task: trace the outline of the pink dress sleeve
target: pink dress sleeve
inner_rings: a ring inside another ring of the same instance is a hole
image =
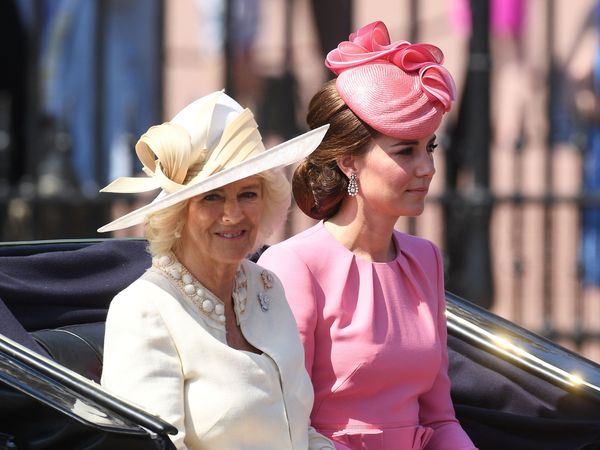
[[[315,331],[317,323],[316,298],[313,293],[314,285],[307,267],[292,251],[280,246],[268,248],[261,256],[257,264],[276,273],[284,288],[288,302],[296,320],[305,354],[305,363],[307,371],[312,379],[312,370],[314,359]]]
[[[437,262],[437,278],[439,309],[437,329],[443,350],[441,366],[431,390],[421,396],[419,400],[420,408],[420,419],[422,424],[435,430],[426,447],[427,450],[440,450],[452,448],[454,450],[472,450],[476,448],[456,419],[450,393],[450,380],[448,374],[447,329],[445,314],[445,295],[442,259],[438,248],[432,244]]]

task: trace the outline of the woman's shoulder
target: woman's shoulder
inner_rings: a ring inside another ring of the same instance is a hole
[[[316,250],[321,249],[329,245],[328,243],[331,238],[321,222],[316,224],[278,243],[272,245],[263,252],[272,255],[294,255],[301,258],[307,257],[312,258]]]
[[[271,289],[274,281],[278,281],[276,276],[270,269],[260,265],[259,264],[249,260],[243,260],[242,265],[248,285],[259,290],[266,290]]]
[[[155,299],[165,297],[171,297],[168,291],[168,283],[156,277],[152,277],[152,269],[148,269],[147,271],[114,296],[110,304],[110,309],[137,309],[150,310],[156,307]]]
[[[434,273],[443,269],[443,259],[441,251],[435,243],[425,238],[406,234],[395,230],[394,235],[396,241],[397,247],[400,248],[399,258],[409,263],[420,267],[427,273]]]
[[[261,277],[264,277],[264,272],[271,273],[271,271],[250,260],[245,260],[242,262],[242,266],[246,275],[247,280],[251,283],[257,283],[261,281]]]
[[[405,252],[412,253],[420,253],[424,252],[428,254],[434,253],[438,253],[439,249],[437,245],[433,242],[428,239],[421,237],[404,233],[398,230],[394,230],[394,237],[396,241],[400,244],[400,248]]]
[[[320,282],[324,280],[346,278],[355,255],[336,240],[324,226],[322,222],[318,224],[282,242],[269,247],[258,260],[258,264],[275,272],[284,283],[287,290],[289,282],[297,285],[304,284],[308,285],[315,282]]]
[[[307,267],[312,266],[316,255],[323,254],[321,250],[324,246],[318,243],[323,240],[319,237],[321,227],[317,224],[285,240],[271,246],[264,251],[257,262],[257,264],[270,270],[285,278],[283,274],[290,275],[295,272],[299,276]]]
[[[150,322],[154,323],[161,315],[154,300],[156,297],[156,289],[151,283],[140,277],[118,293],[115,296],[110,303],[107,314],[106,323],[107,330],[118,330],[123,326],[131,327],[134,324],[146,323]]]
[[[276,245],[281,247],[294,248],[302,248],[308,245],[314,245],[319,243],[325,237],[323,233],[325,229],[322,222],[319,222],[306,229],[282,241]]]
[[[270,310],[277,311],[281,309],[281,305],[288,309],[285,297],[285,291],[282,282],[276,273],[249,260],[244,260],[242,264],[246,277],[247,298],[252,298],[257,300],[255,305],[260,305],[261,309],[265,308]],[[255,308],[247,308],[247,311],[258,310]]]

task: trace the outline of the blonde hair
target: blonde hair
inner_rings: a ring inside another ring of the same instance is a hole
[[[146,219],[144,225],[144,234],[148,242],[148,251],[153,256],[166,254],[174,250],[177,250],[177,246],[180,245],[181,232],[185,224],[187,207],[189,199],[155,212],[149,215]]]
[[[269,236],[286,221],[291,203],[291,185],[281,169],[272,169],[258,174],[263,180],[263,193],[264,205],[263,215],[259,227],[259,231],[255,247],[257,248],[262,245]]]
[[[274,169],[257,174],[262,180],[263,213],[259,225],[257,240],[255,244],[255,248],[259,247],[286,220],[291,201],[291,185],[280,169]],[[153,256],[165,254],[178,249],[181,244],[181,234],[186,222],[186,216],[189,199],[153,213],[147,217],[144,226],[144,235],[148,242],[148,251]]]

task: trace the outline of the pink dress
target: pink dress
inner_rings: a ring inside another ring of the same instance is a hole
[[[420,449],[471,450],[476,448],[456,420],[450,396],[450,382],[447,374],[446,327],[444,312],[444,291],[442,263],[439,250],[429,241],[398,232],[394,234],[397,256],[393,262],[375,263],[361,259],[343,246],[320,223],[283,242],[269,248],[260,258],[259,264],[273,271],[281,280],[298,325],[305,350],[305,362],[315,390],[315,399],[311,417],[312,425],[320,432],[334,440],[337,450],[413,450]]]

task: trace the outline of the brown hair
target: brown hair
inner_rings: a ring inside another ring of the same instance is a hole
[[[335,79],[326,82],[310,101],[307,122],[311,130],[326,124],[330,125],[326,135],[317,149],[300,163],[293,174],[292,183],[293,194],[296,202],[301,210],[310,217],[316,219],[326,219],[332,217],[338,210],[343,199],[347,194],[348,177],[341,171],[337,164],[337,160],[349,155],[359,155],[365,152],[369,144],[376,135],[376,131],[357,117],[340,97],[335,85]]]

